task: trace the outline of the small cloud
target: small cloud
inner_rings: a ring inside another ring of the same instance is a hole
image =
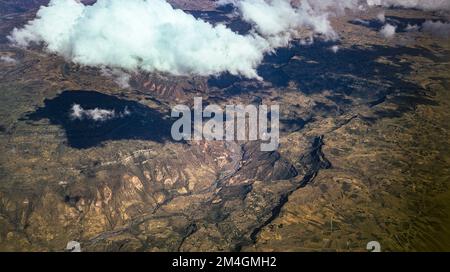
[[[381,30],[380,29],[380,34],[385,38],[389,39],[394,37],[396,32],[397,27],[393,25],[389,24],[385,24]]]
[[[130,87],[129,83],[131,76],[131,75],[119,69],[111,69],[106,67],[102,67],[101,70],[101,74],[104,76],[112,78],[117,85],[122,88],[125,89]]]
[[[125,116],[130,115],[130,112],[126,107],[123,112],[117,113],[113,110],[101,109],[97,108],[88,110],[83,109],[79,104],[74,104],[71,109],[70,114],[71,119],[74,120],[81,120],[85,119],[90,120],[97,122],[102,122],[117,118],[121,118]]]
[[[352,20],[353,23],[360,24],[360,25],[369,26],[370,24],[370,22],[369,21],[357,18],[357,19]]]
[[[335,53],[337,53],[339,50],[340,49],[338,45],[334,45],[330,47],[330,50]]]
[[[449,38],[450,36],[450,23],[446,23],[439,21],[434,22],[430,20],[429,20],[422,24],[422,31],[428,32],[432,34],[433,35],[444,38]]]
[[[0,62],[2,62],[8,64],[16,64],[18,61],[15,59],[9,56],[1,56],[0,58]]]
[[[303,45],[310,45],[314,43],[314,37],[312,36],[311,36],[304,38],[300,39],[300,44]]]
[[[405,29],[405,31],[410,32],[414,32],[419,30],[420,28],[420,26],[416,24],[412,25],[410,24],[409,23]]]
[[[380,22],[385,23],[386,19],[385,14],[385,12],[380,12],[377,16],[377,18]]]
[[[392,7],[411,8],[423,10],[430,11],[450,10],[450,1],[446,0],[366,0],[367,4],[370,6],[377,6]]]

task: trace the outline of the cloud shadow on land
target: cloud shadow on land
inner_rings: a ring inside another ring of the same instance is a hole
[[[423,23],[428,20],[421,18],[405,18],[394,16],[385,16],[385,22],[381,22],[381,21],[377,19],[365,20],[357,20],[359,19],[349,21],[351,24],[365,27],[374,31],[378,31],[386,24],[390,24],[396,26],[396,32],[403,33],[408,31],[408,26],[411,27],[416,26],[420,28]]]
[[[170,133],[172,122],[169,115],[166,115],[137,102],[118,98],[113,96],[94,91],[75,90],[77,91],[64,91],[59,95],[52,99],[45,99],[43,107],[39,108],[34,112],[27,115],[25,120],[37,121],[44,119],[48,119],[51,124],[61,126],[65,131],[68,145],[74,148],[83,149],[94,147],[102,144],[103,142],[113,140],[147,140],[161,143],[172,139]],[[90,118],[83,118],[77,119],[70,115],[74,104],[80,106],[86,110],[101,109],[112,111],[118,114],[113,118],[101,121],[96,121]],[[119,114],[127,111],[127,114]]]
[[[341,48],[335,53],[330,48],[336,44],[329,42],[317,42],[311,45],[302,45],[297,43],[288,48],[283,48],[276,50],[275,54],[267,55],[262,64],[258,68],[258,74],[263,77],[266,82],[277,88],[286,88],[291,83],[296,83],[300,92],[308,94],[319,93],[328,89],[332,94],[327,97],[340,107],[348,106],[355,102],[366,103],[371,106],[375,106],[387,100],[387,96],[394,96],[388,101],[398,105],[398,110],[388,114],[400,115],[404,112],[412,109],[421,104],[435,104],[432,100],[427,98],[426,91],[420,86],[404,78],[413,71],[412,64],[403,57],[407,56],[422,57],[437,62],[443,61],[425,48],[415,48],[403,46],[394,47],[375,45],[368,47],[362,47],[354,46],[350,48]],[[231,95],[254,92],[254,88],[250,88],[249,80],[224,74],[218,77],[210,77],[209,86],[225,89],[226,94]]]
[[[241,35],[245,35],[249,34],[252,28],[252,25],[244,20],[238,16],[234,16],[232,13],[237,11],[235,7],[231,4],[227,4],[217,8],[216,11],[185,11],[192,15],[197,19],[201,19],[214,25],[216,25],[220,23],[225,25],[234,32],[236,32]]]

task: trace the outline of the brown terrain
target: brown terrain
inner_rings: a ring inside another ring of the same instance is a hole
[[[373,240],[380,241],[383,251],[429,251],[450,250],[450,92],[450,45],[448,38],[436,37],[424,32],[401,32],[392,40],[383,39],[375,29],[350,22],[355,18],[373,20],[380,10],[376,8],[336,19],[333,23],[341,38],[338,53],[331,52],[329,43],[318,41],[310,46],[294,45],[265,60],[260,71],[265,80],[261,82],[224,75],[217,77],[179,77],[157,73],[131,74],[130,87],[119,87],[112,77],[105,76],[98,68],[82,67],[46,53],[39,46],[26,50],[11,46],[5,37],[10,31],[33,17],[41,1],[30,1],[18,10],[8,1],[0,1],[0,56],[12,57],[17,62],[0,62],[0,251],[63,251],[68,241],[80,241],[83,251],[366,251],[366,244]],[[260,152],[258,142],[210,142],[202,141],[174,142],[169,137],[171,107],[179,103],[193,104],[193,96],[202,96],[205,102],[223,105],[259,103],[281,105],[281,146],[277,152]],[[73,127],[64,118],[73,102],[86,100],[102,102],[96,98],[132,109],[132,117],[125,122],[117,120],[112,127],[102,126],[103,131]],[[435,14],[421,11],[391,9],[386,12],[387,17],[402,20],[440,18]],[[197,1],[174,1],[174,5],[187,10],[215,10],[212,3],[202,4]],[[82,141],[86,131],[92,133],[95,144]]]

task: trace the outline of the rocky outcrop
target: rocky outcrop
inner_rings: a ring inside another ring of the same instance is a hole
[[[205,93],[208,89],[205,79],[198,77],[176,77],[168,75],[164,75],[155,73],[150,74],[148,73],[141,73],[139,74],[134,74],[130,81],[130,86],[135,89],[143,93],[151,96],[163,101],[173,102],[185,102],[188,100],[192,100],[193,95]]]
[[[153,150],[141,150],[114,160],[91,165],[88,172],[81,171],[83,178],[78,181],[61,183],[58,187],[46,187],[40,196],[35,196],[30,205],[23,205],[21,216],[17,218],[18,206],[23,199],[11,199],[6,195],[2,196],[3,205],[1,214],[15,213],[9,216],[12,223],[2,226],[4,231],[16,229],[21,231],[29,244],[38,248],[63,249],[68,240],[80,241],[84,251],[148,250],[157,251],[237,250],[244,245],[252,243],[252,236],[271,219],[290,193],[298,188],[302,179],[295,167],[276,152],[260,152],[258,144],[246,144],[241,146],[236,143],[206,142],[192,142],[188,144],[173,144],[157,153]],[[310,160],[307,169],[318,169],[317,160]],[[314,145],[310,152],[316,152]]]

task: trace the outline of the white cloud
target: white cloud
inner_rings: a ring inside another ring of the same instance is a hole
[[[380,22],[385,23],[386,19],[384,10],[383,12],[380,12],[377,16],[377,18]]]
[[[116,84],[120,87],[124,89],[125,89],[130,87],[129,83],[131,76],[130,74],[123,71],[119,69],[111,69],[107,67],[102,67],[101,69],[101,73],[102,75],[113,79]]]
[[[71,119],[76,120],[81,120],[85,119],[92,120],[98,122],[102,122],[113,119],[117,118],[121,118],[130,114],[129,110],[126,107],[123,112],[117,113],[113,110],[101,109],[97,108],[88,110],[83,109],[79,104],[74,104],[71,109],[70,114]]]
[[[405,29],[407,32],[411,32],[418,31],[420,28],[420,26],[416,24],[412,25],[410,24],[409,23]]]
[[[14,29],[9,38],[18,46],[27,46],[32,42],[45,44],[48,51],[59,54],[76,63],[92,66],[105,66],[130,70],[160,71],[180,75],[190,74],[209,75],[226,71],[236,75],[240,74],[249,77],[257,77],[256,67],[262,60],[265,53],[272,49],[268,42],[258,35],[241,36],[222,25],[213,26],[182,11],[174,9],[165,0],[99,0],[94,5],[86,6],[74,0],[52,0],[48,7],[41,7],[37,14],[37,18],[29,22],[23,29]]]
[[[408,24],[405,30],[408,32],[416,32],[420,30],[420,31],[428,33],[434,36],[447,39],[450,38],[450,23],[443,22],[439,21],[435,21],[427,20],[421,25],[414,25]]]
[[[432,34],[433,35],[445,38],[449,38],[450,36],[450,23],[446,23],[438,21],[435,22],[428,20],[426,22],[422,24],[422,31],[428,32]]]
[[[357,18],[357,19],[352,20],[352,21],[363,25],[368,26],[370,25],[370,21],[365,20]]]
[[[16,64],[17,62],[17,60],[9,56],[1,56],[0,58],[0,62],[3,62],[9,64]]]
[[[308,1],[303,1],[301,6],[296,8],[291,5],[290,1],[282,0],[244,0],[235,2],[244,20],[253,24],[257,32],[268,39],[274,46],[285,46],[292,37],[296,35],[295,31],[301,28],[309,28],[316,33],[323,34],[329,38],[335,38],[336,34],[332,28],[328,18],[328,14],[322,12],[322,6],[314,8]]]
[[[337,53],[339,50],[340,49],[338,45],[334,45],[330,47],[330,49],[333,53]]]
[[[445,10],[450,11],[450,0],[367,0],[367,4],[370,6],[378,6],[393,7],[414,8],[424,10],[435,10],[433,11]]]
[[[385,38],[389,39],[394,37],[396,32],[397,27],[393,25],[389,24],[385,24],[381,30],[380,29],[380,34]]]
[[[296,30],[306,28],[310,29],[315,33],[321,34],[328,39],[336,39],[337,35],[331,25],[329,18],[335,16],[342,15],[346,9],[361,9],[360,0],[302,0],[298,1],[282,0],[220,0],[221,4],[231,3],[237,7],[239,12],[244,20],[253,24],[257,32],[270,41],[272,45],[279,46],[285,46],[291,38],[296,36]]]

